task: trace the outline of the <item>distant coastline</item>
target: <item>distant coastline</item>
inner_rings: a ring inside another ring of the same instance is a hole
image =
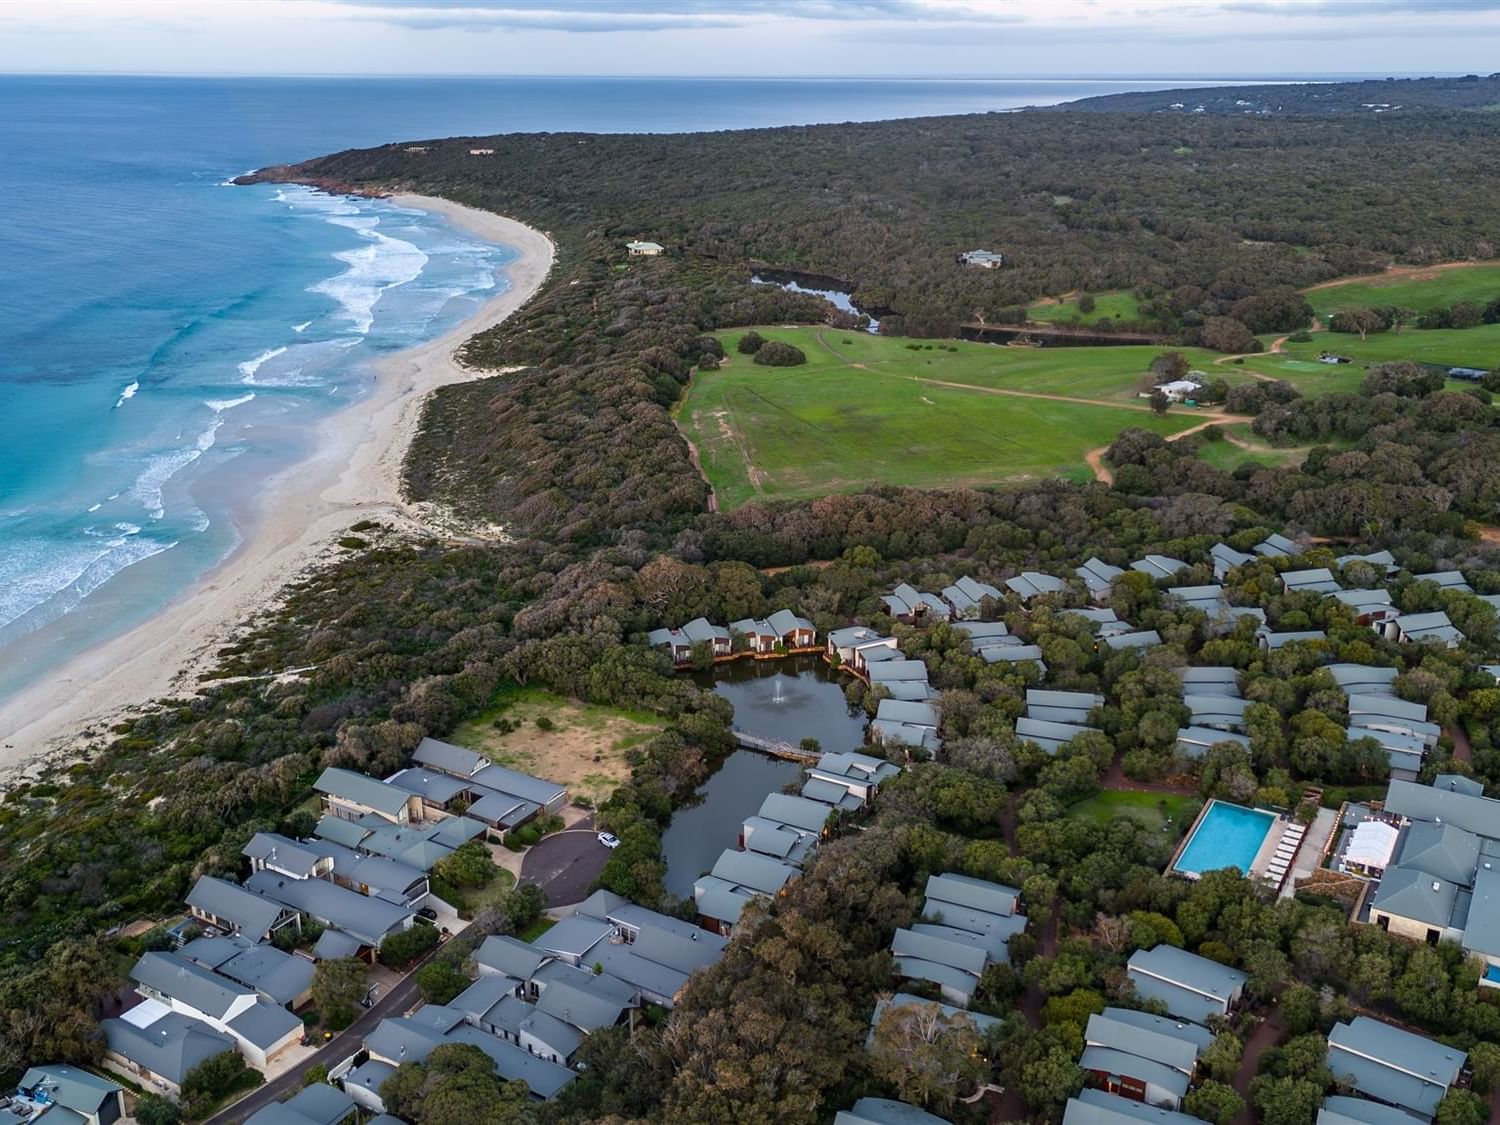
[[[401,470],[427,396],[439,387],[488,374],[463,367],[454,353],[469,337],[508,318],[536,292],[551,270],[555,249],[549,237],[512,219],[431,197],[397,194],[391,202],[437,214],[469,235],[516,250],[519,257],[504,269],[509,286],[469,318],[434,340],[381,359],[376,365],[376,386],[369,395],[322,422],[313,454],[268,482],[254,523],[232,555],[154,617],[74,659],[0,705],[0,782],[57,757],[72,757],[125,713],[161,696],[191,694],[217,652],[245,625],[274,603],[288,581],[337,550],[336,539],[352,523],[365,518],[415,530],[427,527],[423,516],[402,498]]]

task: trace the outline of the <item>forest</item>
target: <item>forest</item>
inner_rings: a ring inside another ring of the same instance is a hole
[[[236,873],[240,848],[254,831],[284,828],[321,767],[395,770],[424,735],[445,736],[515,682],[658,713],[665,729],[635,751],[632,776],[598,812],[620,839],[603,883],[637,902],[678,910],[662,889],[661,830],[730,748],[728,709],[640,642],[646,630],[704,614],[721,621],[791,607],[823,629],[857,619],[888,627],[877,595],[898,580],[929,586],[965,574],[996,581],[1029,567],[1063,574],[1091,555],[1119,563],[1152,551],[1200,560],[1218,537],[1244,549],[1274,529],[1392,551],[1409,573],[1463,567],[1480,594],[1500,591],[1500,573],[1481,534],[1500,501],[1500,431],[1483,387],[1455,392],[1400,364],[1373,371],[1356,393],[1306,398],[1286,382],[1234,386],[1227,409],[1252,416],[1263,439],[1315,447],[1299,466],[1218,469],[1195,454],[1213,431],[1172,443],[1129,429],[1109,449],[1116,486],[1049,481],[938,491],[891,488],[714,513],[670,414],[698,364],[717,361],[723,327],[848,321],[818,300],[748,283],[757,262],[844,278],[893,331],[940,336],[967,319],[1080,288],[1134,290],[1156,321],[1186,335],[1217,318],[1260,333],[1304,312],[1288,288],[1401,262],[1490,255],[1500,225],[1492,181],[1462,173],[1500,145],[1478,116],[1272,120],[1080,114],[1003,115],[677,137],[512,136],[489,139],[495,158],[469,157],[470,139],[352,152],[262,174],[347,190],[418,190],[501,211],[552,233],[561,251],[550,281],[518,315],[468,345],[471,364],[520,369],[439,392],[406,466],[409,492],[510,531],[510,540],[459,545],[383,536],[293,585],[282,606],[224,643],[217,687],[144,707],[78,764],[6,793],[0,814],[0,1073],[38,1057],[97,1060],[94,1011],[120,981],[114,926],[175,908],[196,875]],[[940,689],[951,749],[893,782],[873,820],[829,843],[784,899],[749,924],[661,1027],[589,1037],[586,1076],[550,1107],[508,1103],[492,1120],[822,1122],[862,1093],[900,1091],[947,1110],[899,1049],[864,1050],[874,999],[890,978],[889,933],[912,918],[926,873],[955,870],[1014,884],[1062,937],[1045,953],[1028,934],[985,988],[984,1007],[1004,1020],[974,1074],[1025,1092],[1024,1112],[1049,1121],[1082,1078],[1072,1060],[1086,1015],[1119,995],[1122,957],[1155,942],[1188,943],[1248,970],[1257,997],[1277,997],[1296,1037],[1267,1059],[1251,1098],[1269,1125],[1308,1125],[1329,1079],[1314,1043],[1351,1002],[1380,1005],[1487,1058],[1486,1083],[1500,1077],[1500,1009],[1476,996],[1470,964],[1345,921],[1320,895],[1268,905],[1237,877],[1188,885],[1160,876],[1167,840],[1124,817],[1103,826],[1067,812],[1098,789],[1100,764],[1119,753],[1137,778],[1173,775],[1171,666],[1195,659],[1240,667],[1257,710],[1250,750],[1216,755],[1198,776],[1198,796],[1289,798],[1306,782],[1354,790],[1371,782],[1369,750],[1328,733],[1338,706],[1316,669],[1329,655],[1401,666],[1403,692],[1467,732],[1472,764],[1441,746],[1429,765],[1500,784],[1500,697],[1476,670],[1496,631],[1488,605],[1403,578],[1393,589],[1407,610],[1446,608],[1473,639],[1464,649],[1409,656],[1318,599],[1278,592],[1271,563],[1241,568],[1232,594],[1284,629],[1325,628],[1329,643],[1264,654],[1246,634],[1219,635],[1148,582],[1123,582],[1120,597],[1167,642],[1156,655],[1098,652],[1065,615],[1008,602],[996,612],[1040,645],[1065,685],[1110,693],[1102,738],[1050,759],[1017,742],[1012,725],[1031,672],[982,664],[943,629],[907,638]],[[953,255],[979,245],[1006,252],[1006,270],[962,271]],[[622,243],[640,236],[669,246],[661,259],[626,259]],[[1241,1045],[1225,1041],[1211,1073],[1227,1089]],[[1238,1110],[1217,1087],[1203,1117],[1228,1122]],[[1472,1104],[1459,1102],[1443,1125],[1477,1125]],[[234,678],[309,668],[269,685]]]

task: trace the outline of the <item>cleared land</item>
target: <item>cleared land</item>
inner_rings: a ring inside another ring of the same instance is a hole
[[[1095,306],[1092,311],[1085,313],[1078,306],[1079,295],[1071,295],[1049,302],[1039,303],[1028,308],[1027,315],[1030,320],[1045,323],[1078,321],[1086,325],[1092,325],[1102,318],[1130,321],[1139,317],[1139,304],[1131,293],[1121,291],[1094,294]]]
[[[1151,828],[1160,830],[1165,828],[1169,817],[1175,827],[1183,823],[1182,812],[1191,804],[1197,803],[1198,798],[1171,794],[1129,791],[1104,791],[1094,797],[1071,806],[1067,811],[1067,816],[1092,820],[1100,824],[1107,824],[1118,817],[1128,817],[1139,821]]]
[[[1386,274],[1325,284],[1305,291],[1305,296],[1321,318],[1342,310],[1391,306],[1405,307],[1419,312],[1464,301],[1472,301],[1482,306],[1500,295],[1500,263],[1454,263],[1428,268],[1403,267],[1390,270]]]
[[[491,709],[455,730],[451,740],[485,755],[494,762],[564,785],[573,796],[585,796],[596,804],[607,798],[629,775],[628,751],[657,733],[663,725],[660,719],[646,713],[629,712],[581,703],[535,689],[517,688],[504,691]],[[508,720],[517,727],[508,731],[495,727],[496,720]],[[550,730],[536,724],[539,718],[551,722]]]
[[[1158,418],[1135,396],[1157,347],[1024,349],[972,343],[915,341],[821,328],[759,329],[763,336],[797,345],[808,355],[808,364],[789,368],[760,367],[735,352],[742,330],[721,334],[732,361],[719,370],[699,374],[679,410],[678,421],[695,446],[724,511],[756,498],[794,499],[862,488],[873,482],[922,487],[950,487],[1054,476],[1089,479],[1084,455],[1132,425],[1168,435],[1202,422],[1204,416],[1188,409]],[[1194,353],[1191,362],[1204,366],[1213,353]]]

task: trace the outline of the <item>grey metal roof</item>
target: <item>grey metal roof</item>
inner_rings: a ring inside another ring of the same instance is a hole
[[[1414,820],[1438,820],[1455,825],[1483,837],[1500,838],[1500,801],[1468,793],[1452,791],[1405,781],[1392,781],[1388,788],[1385,805],[1386,809]]]
[[[787,825],[806,833],[820,834],[826,825],[831,811],[825,804],[803,797],[774,792],[767,795],[760,806],[759,815],[768,820]]]
[[[1128,961],[1128,973],[1138,992],[1145,996],[1162,999],[1170,1014],[1201,1023],[1210,1014],[1222,1013],[1243,988],[1248,976],[1244,973],[1170,945],[1159,945],[1149,950],[1137,950]]]
[[[862,801],[841,784],[816,777],[809,777],[802,787],[801,795],[840,810],[854,811],[861,807]]]
[[[1333,1095],[1325,1098],[1316,1120],[1316,1125],[1413,1125],[1414,1117],[1410,1114],[1397,1108],[1359,1097]]]
[[[554,961],[535,979],[546,982],[535,1005],[540,1009],[588,1032],[616,1024],[625,1011],[635,1005],[637,991],[624,982],[605,974],[596,974],[591,970],[575,969]]]
[[[314,789],[319,793],[344,799],[377,811],[389,817],[398,816],[406,807],[411,795],[407,792],[378,779],[337,767],[327,767],[314,783]]]
[[[1084,1050],[1078,1064],[1083,1070],[1103,1072],[1107,1074],[1128,1076],[1161,1088],[1178,1097],[1185,1095],[1189,1084],[1189,1076],[1172,1067],[1134,1053],[1113,1048],[1089,1045]]]
[[[1299,631],[1276,632],[1264,631],[1259,634],[1262,645],[1273,652],[1289,643],[1327,641],[1326,633],[1321,630],[1303,630]]]
[[[788,609],[778,609],[767,616],[766,621],[779,635],[784,636],[795,631],[810,631],[814,629],[812,622]]]
[[[1333,593],[1342,589],[1331,572],[1327,567],[1282,572],[1280,576],[1284,589],[1290,592],[1310,592]]]
[[[564,1059],[571,1058],[583,1041],[584,1035],[580,1030],[535,1007],[519,1023],[518,1031],[526,1033],[540,1041]]]
[[[943,1015],[951,1019],[955,1016],[961,1016],[970,1021],[982,1035],[992,1027],[998,1026],[1003,1022],[998,1018],[903,992],[896,992],[887,999],[878,997],[870,1022],[872,1031],[888,1008],[899,1008],[918,1006],[926,1008],[937,1007]]]
[[[902,723],[936,728],[939,724],[940,718],[937,709],[928,703],[883,699],[878,702],[877,718]]]
[[[1103,562],[1096,558],[1092,557],[1075,570],[1075,574],[1083,580],[1087,588],[1093,593],[1102,593],[1109,590],[1113,579],[1123,573],[1123,569]]]
[[[1086,731],[1096,729],[1067,723],[1056,722],[1028,717],[1022,717],[1015,720],[1014,728],[1016,736],[1024,741],[1035,742],[1049,752],[1054,752],[1060,747]]]
[[[834,1119],[834,1125],[947,1125],[946,1120],[911,1105],[885,1098],[863,1097],[849,1110],[839,1110]]]
[[[1460,571],[1456,570],[1420,573],[1413,576],[1415,581],[1430,581],[1438,584],[1441,588],[1472,592],[1471,588]]]
[[[1447,927],[1453,915],[1458,888],[1452,883],[1435,877],[1418,869],[1392,865],[1385,869],[1378,888],[1371,902],[1371,909],[1415,920],[1439,929]]]
[[[1176,1111],[1148,1105],[1094,1089],[1084,1089],[1067,1103],[1063,1117],[1063,1125],[1201,1125],[1201,1119]]]
[[[1466,920],[1462,946],[1466,951],[1489,957],[1500,957],[1500,866],[1490,859],[1483,859],[1475,876],[1472,895]]]
[[[299,877],[311,877],[324,856],[311,846],[275,833],[257,832],[242,850],[242,855],[274,865]]]
[[[315,972],[315,965],[306,958],[283,952],[270,945],[260,944],[239,953],[216,967],[220,974],[268,997],[274,1002],[284,1006],[292,1003],[310,988]]]
[[[681,628],[681,632],[694,642],[728,642],[732,639],[727,628],[713,624],[703,617],[699,617],[685,623]]]
[[[898,954],[894,958],[899,976],[906,979],[929,981],[953,992],[966,1004],[978,986],[979,979],[977,975],[941,962],[930,961],[920,957]]]
[[[152,951],[142,955],[130,971],[130,979],[160,994],[214,1018],[222,1018],[239,1001],[255,995],[253,991],[174,953]]]
[[[413,760],[419,764],[466,778],[470,777],[478,770],[489,764],[484,756],[466,748],[431,738],[423,738],[413,753]]]
[[[1188,726],[1179,729],[1177,736],[1178,747],[1191,756],[1200,756],[1207,748],[1220,742],[1233,742],[1246,747],[1250,746],[1248,736],[1236,732],[1198,726]]]
[[[516,979],[528,980],[550,957],[534,946],[508,935],[491,935],[486,937],[473,956],[476,963]]]
[[[1213,1042],[1214,1036],[1207,1028],[1192,1022],[1130,1008],[1110,1007],[1105,1009],[1104,1015],[1118,1024],[1122,1024],[1164,1035],[1190,1043],[1200,1052],[1205,1049]]]
[[[240,886],[212,876],[201,876],[185,899],[189,905],[232,924],[236,928],[258,938],[271,930],[284,913],[284,907]]]
[[[1106,1009],[1104,1013],[1090,1014],[1083,1040],[1088,1044],[1138,1055],[1179,1072],[1186,1078],[1192,1074],[1199,1054],[1203,1047],[1196,1036],[1184,1037],[1177,1029],[1194,1025],[1158,1016],[1149,1016],[1156,1024],[1144,1024],[1138,1020],[1118,1018],[1117,1013],[1126,1009]]]
[[[754,892],[745,890],[728,881],[707,876],[694,882],[694,897],[697,910],[704,917],[731,924],[737,922],[745,906],[757,897]]]
[[[1036,596],[1063,592],[1068,588],[1065,580],[1052,575],[1034,571],[1026,571],[1006,580],[1006,586],[1017,594],[1025,601]]]
[[[1146,574],[1156,580],[1169,578],[1179,572],[1188,568],[1188,564],[1181,560],[1162,555],[1150,554],[1130,564],[1130,569]]]
[[[1484,786],[1478,779],[1458,774],[1437,774],[1432,781],[1433,787],[1449,791],[1475,796],[1483,796]]]
[[[780,891],[785,884],[799,874],[794,867],[763,856],[730,849],[721,854],[711,871],[712,875],[727,882],[764,894],[774,894]]]
[[[899,765],[871,755],[851,751],[847,752],[826,752],[821,755],[814,770],[831,778],[835,777],[867,784],[879,784],[901,772]]]
[[[1356,694],[1381,694],[1380,688],[1389,693],[1391,685],[1399,674],[1399,670],[1391,667],[1379,667],[1348,663],[1334,663],[1326,666],[1323,670],[1329,673],[1338,685],[1347,691],[1358,688]]]
[[[405,927],[413,916],[413,910],[350,890],[321,879],[297,880],[283,877],[269,871],[254,873],[247,883],[252,889],[359,939],[367,945],[377,946],[388,933]]]
[[[1185,667],[1176,669],[1176,673],[1184,686],[1184,690],[1191,689],[1204,690],[1212,688],[1217,694],[1228,695],[1239,695],[1238,670],[1231,667],[1204,666],[1206,667]]]
[[[1042,664],[1045,672],[1041,647],[1034,645],[989,645],[980,648],[977,653],[986,663],[1015,663],[1030,661]]]
[[[236,1041],[230,1035],[217,1031],[207,1024],[175,1011],[166,1015],[145,1028],[139,1028],[122,1019],[114,1018],[101,1021],[100,1029],[104,1036],[107,1049],[176,1085],[180,1085],[190,1071],[209,1058],[236,1049]]]
[[[827,636],[828,644],[834,647],[851,647],[858,644],[880,640],[880,634],[874,630],[862,625],[853,625],[831,630]]]
[[[1134,649],[1159,645],[1163,642],[1157,630],[1143,630],[1134,632],[1108,635],[1101,637],[1101,643],[1113,650]]]
[[[1009,915],[1015,912],[1020,892],[1014,888],[955,873],[929,875],[924,891],[930,913],[933,903],[948,903],[999,915]]]
[[[894,933],[891,948],[893,953],[899,957],[913,957],[959,969],[978,977],[990,960],[986,951],[939,933],[922,933],[904,927]],[[942,930],[946,927],[929,927],[933,930]]]
[[[263,1050],[269,1049],[295,1033],[300,1033],[303,1026],[302,1021],[285,1008],[264,1000],[259,1000],[255,1004],[229,1021],[227,1025],[232,1031]]]
[[[783,824],[757,815],[745,819],[742,825],[741,836],[744,849],[800,865],[805,858],[809,837]]]
[[[350,848],[359,847],[371,834],[371,828],[329,814],[321,817],[315,828],[315,836]]]
[[[1249,705],[1248,701],[1238,696],[1223,695],[1198,691],[1183,695],[1183,701],[1191,713],[1190,724],[1200,726],[1213,726],[1220,725],[1233,729],[1243,729],[1245,711]]]
[[[478,799],[466,810],[466,816],[509,828],[527,821],[539,811],[539,805],[513,796],[499,793],[490,793]]]
[[[472,779],[477,784],[494,791],[519,797],[540,805],[546,805],[564,796],[567,791],[564,786],[528,775],[501,765],[492,763],[477,771]]]
[[[354,1087],[368,1091],[378,1097],[381,1085],[396,1072],[397,1067],[377,1059],[367,1059],[367,1061],[346,1074],[342,1080],[345,1090]],[[389,1118],[390,1122],[400,1119]],[[373,1121],[366,1125],[374,1125]],[[375,1122],[383,1119],[376,1118]]]
[[[1273,532],[1254,548],[1256,553],[1266,557],[1294,557],[1300,555],[1303,551],[1302,547],[1284,535]]]
[[[1334,592],[1333,596],[1337,601],[1354,608],[1369,611],[1377,608],[1392,605],[1391,593],[1384,590],[1348,589]]]
[[[388,779],[388,783],[407,792],[414,793],[421,796],[427,801],[437,805],[445,805],[468,789],[467,781],[446,773],[420,768],[411,768],[395,773]]]
[[[335,928],[326,928],[315,943],[312,952],[316,960],[339,960],[355,956],[364,944],[358,939]]]
[[[1401,866],[1415,869],[1459,885],[1467,886],[1472,883],[1479,859],[1480,843],[1478,836],[1456,825],[1422,821],[1412,823],[1405,831],[1396,859]]]
[[[613,934],[613,926],[607,922],[575,914],[559,921],[532,943],[540,951],[578,959]]]
[[[923,661],[914,659],[892,659],[869,665],[868,674],[872,683],[882,683],[907,680],[926,681],[928,675],[927,666]]]
[[[514,977],[498,974],[494,975],[482,975],[472,984],[449,1003],[448,1007],[474,1019],[483,1019],[489,1012],[506,999],[515,997],[517,989],[523,982]]]
[[[1430,1119],[1448,1087],[1456,1080],[1465,1060],[1465,1053],[1369,1017],[1358,1016],[1347,1023],[1335,1024],[1328,1034],[1328,1065],[1337,1082]]]
[[[29,1068],[18,1083],[18,1089],[34,1092],[40,1088],[46,1091],[48,1098],[56,1105],[87,1115],[96,1113],[105,1102],[121,1093],[124,1088],[114,1082],[81,1069],[63,1063]]]

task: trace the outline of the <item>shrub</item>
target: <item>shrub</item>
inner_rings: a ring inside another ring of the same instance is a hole
[[[768,341],[754,353],[753,362],[760,365],[784,367],[806,364],[806,356],[798,347],[778,341]]]
[[[410,929],[388,934],[379,947],[378,960],[388,968],[402,969],[439,943],[439,934],[434,926],[414,926]]]
[[[737,349],[740,354],[755,356],[766,343],[765,338],[755,331],[748,331],[738,342]]]
[[[544,731],[551,731],[555,729],[555,723],[549,716],[543,715],[536,718],[535,723],[538,728]]]

